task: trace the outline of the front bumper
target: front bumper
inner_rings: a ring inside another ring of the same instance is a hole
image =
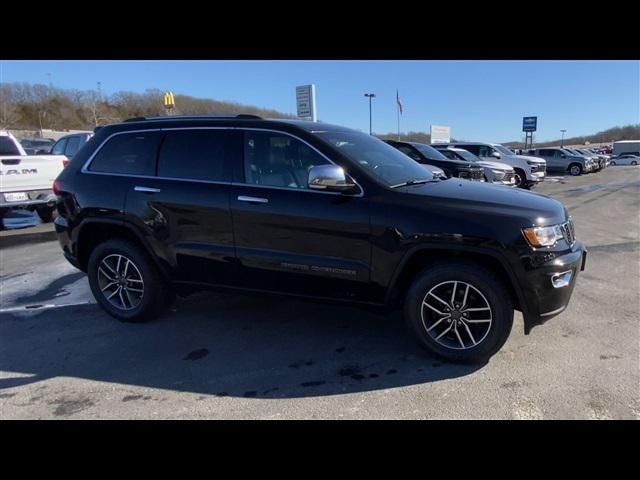
[[[527,310],[525,317],[525,333],[528,333],[533,326],[544,323],[564,311],[568,305],[580,271],[584,270],[586,265],[587,249],[577,240],[573,245],[570,252],[554,257],[531,268],[526,273],[528,288],[526,293],[527,303],[531,306]]]
[[[544,181],[544,180],[546,173],[545,171],[539,171],[531,173],[531,178],[528,180],[531,182],[538,183]]]

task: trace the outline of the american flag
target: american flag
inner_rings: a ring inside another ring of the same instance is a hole
[[[400,100],[398,91],[397,89],[396,96],[397,104],[400,114],[404,113],[403,112],[403,109],[402,104]]]

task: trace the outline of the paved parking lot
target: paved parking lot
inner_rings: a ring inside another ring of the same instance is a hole
[[[510,338],[500,352],[485,366],[448,365],[426,355],[406,334],[399,314],[387,317],[350,307],[339,307],[295,300],[202,293],[178,301],[173,309],[157,321],[139,325],[118,323],[95,305],[85,276],[64,260],[56,242],[10,246],[1,250],[0,293],[0,419],[31,418],[240,418],[244,419],[313,418],[347,418],[636,419],[640,418],[640,167],[614,167],[599,173],[578,177],[554,177],[535,190],[563,201],[573,216],[577,235],[590,250],[586,269],[580,276],[568,310],[525,337],[519,313]]]

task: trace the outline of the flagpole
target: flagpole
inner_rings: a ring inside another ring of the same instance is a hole
[[[397,129],[398,141],[400,141],[400,107],[398,101],[399,97],[398,90],[397,91],[397,95],[396,99],[397,99],[396,103],[397,117]]]

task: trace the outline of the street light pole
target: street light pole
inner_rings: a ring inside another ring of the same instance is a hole
[[[561,144],[561,148],[563,148],[564,133],[566,132],[566,129],[562,129],[561,131],[562,133]]]
[[[370,135],[372,135],[372,97],[373,99],[376,95],[373,93],[365,93],[364,96],[369,98],[369,107],[370,127]]]

